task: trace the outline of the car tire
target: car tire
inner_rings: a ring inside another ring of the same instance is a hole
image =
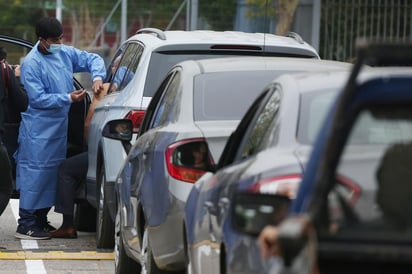
[[[118,209],[117,211],[115,223],[115,245],[114,249],[115,255],[115,274],[141,273],[141,265],[127,255],[123,242],[123,238],[121,232],[120,213]]]
[[[102,164],[100,171],[99,177],[97,183],[97,192],[96,190],[97,198],[97,203],[96,226],[96,244],[97,248],[108,249],[112,249],[114,246],[114,223],[110,216],[109,210],[107,207],[106,197],[104,187],[106,184],[106,178],[105,173],[104,164]]]
[[[77,228],[78,231],[89,232],[95,232],[96,230],[96,210],[89,202],[85,201],[82,201],[75,204],[74,219],[74,223]]]

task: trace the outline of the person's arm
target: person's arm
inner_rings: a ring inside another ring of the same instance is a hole
[[[28,97],[26,91],[25,91],[23,86],[20,81],[20,68],[21,67],[17,66],[14,71],[10,68],[8,68],[9,72],[9,96],[10,100],[13,105],[14,109],[19,112],[23,112],[27,109],[28,103]]]
[[[93,83],[92,89],[95,94],[99,94],[103,89],[103,82],[106,77],[106,69],[105,64],[103,58],[99,55],[95,53],[91,53],[84,50],[80,50],[74,47],[66,46],[65,48],[67,49],[71,57],[73,65],[73,72],[88,72],[91,74],[91,78]]]
[[[258,239],[258,243],[259,247],[262,257],[267,258],[272,256],[276,256],[280,255],[280,253],[278,243],[278,230],[276,226],[269,225],[265,227],[264,228],[259,235]]]
[[[88,140],[88,136],[90,124],[96,106],[100,101],[102,97],[106,94],[107,94],[108,88],[110,84],[109,83],[105,83],[104,85],[103,83],[103,91],[96,95],[96,94],[93,96],[92,103],[90,104],[88,112],[85,120],[84,131],[84,136],[86,143]]]

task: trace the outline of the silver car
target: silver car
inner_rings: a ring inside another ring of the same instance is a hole
[[[87,201],[97,209],[96,242],[98,248],[112,248],[114,244],[114,227],[115,203],[114,186],[115,179],[126,156],[126,150],[120,142],[107,138],[102,137],[102,129],[106,122],[114,119],[127,118],[132,120],[134,124],[134,131],[137,133],[147,107],[155,91],[171,67],[180,61],[192,59],[205,59],[213,57],[221,57],[237,55],[248,56],[259,56],[263,55],[313,58],[318,59],[319,57],[316,51],[296,34],[288,34],[288,36],[278,36],[270,34],[256,33],[204,31],[162,31],[157,29],[149,28],[140,30],[121,45],[117,51],[108,70],[108,81],[110,85],[108,94],[102,98],[96,108],[90,124],[88,142],[88,165],[86,195]]]
[[[307,159],[320,126],[331,104],[342,88],[349,74],[350,64],[342,63],[340,70],[316,72],[291,74],[282,75],[269,84],[258,99],[253,104],[227,142],[216,171],[207,173],[195,183],[186,201],[184,219],[184,232],[188,267],[191,273],[241,273],[248,274],[269,273],[270,264],[262,260],[257,244],[257,236],[264,224],[273,223],[285,213],[275,207],[286,209],[301,179]],[[286,196],[273,203],[275,196]],[[250,234],[238,233],[246,229]],[[232,215],[239,216],[235,219]]]
[[[186,61],[178,64],[170,71],[152,99],[143,122],[139,136],[120,171],[116,184],[118,204],[116,220],[116,273],[126,273],[131,269],[140,269],[149,273],[155,273],[159,270],[168,271],[182,271],[185,267],[185,260],[183,240],[183,216],[186,199],[196,180],[205,172],[214,170],[215,164],[219,159],[227,139],[237,125],[249,106],[261,92],[268,82],[281,74],[302,71],[342,69],[342,63],[312,59],[264,57],[249,57]]]

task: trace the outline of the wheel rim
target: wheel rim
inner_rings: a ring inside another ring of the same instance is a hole
[[[97,222],[98,224],[97,231],[99,239],[101,238],[102,227],[103,223],[103,219],[104,201],[104,185],[106,180],[105,179],[104,169],[102,169],[101,181],[100,184],[99,192],[98,211],[98,215],[97,213],[98,218]]]
[[[120,212],[118,208],[116,215],[115,222],[115,244],[114,248],[115,258],[115,268],[117,269],[119,264],[120,252],[120,244],[121,239],[120,234]]]
[[[141,264],[141,274],[147,274],[148,256],[147,250],[148,248],[148,234],[147,229],[144,229],[144,230],[141,247],[141,259],[142,257]]]

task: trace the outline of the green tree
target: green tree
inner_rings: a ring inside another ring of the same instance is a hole
[[[199,15],[211,29],[216,30],[233,30],[234,20],[234,16],[236,12],[236,0],[217,0],[211,1],[199,0]]]
[[[293,21],[293,17],[297,6],[300,0],[246,0],[246,3],[250,5],[250,8],[248,14],[251,18],[256,17],[261,17],[265,16],[272,17],[276,17],[277,20],[275,33],[279,35],[283,35],[290,30]]]

